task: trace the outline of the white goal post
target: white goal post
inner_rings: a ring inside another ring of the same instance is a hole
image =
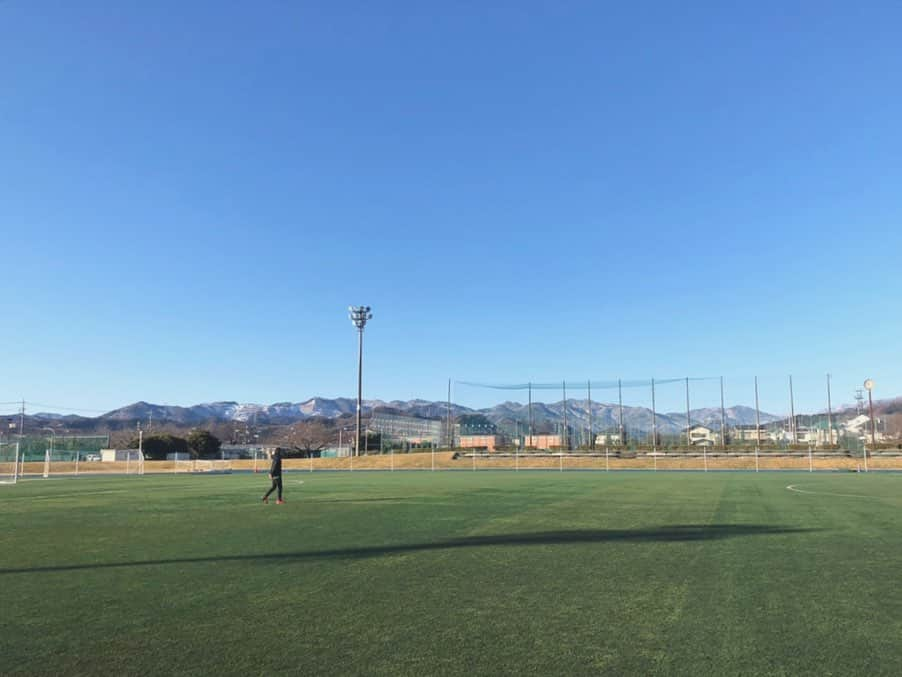
[[[19,473],[19,443],[12,444],[8,442],[0,445],[0,484],[16,484]]]

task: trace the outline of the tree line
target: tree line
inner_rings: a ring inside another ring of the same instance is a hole
[[[145,460],[165,460],[169,454],[189,455],[193,458],[200,459],[213,459],[218,458],[222,442],[207,430],[192,430],[185,439],[176,435],[166,433],[147,435],[141,444]],[[129,448],[135,449],[139,448],[139,440],[136,436],[129,444]]]

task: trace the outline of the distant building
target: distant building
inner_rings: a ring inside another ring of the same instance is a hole
[[[524,435],[524,446],[528,448],[545,449],[559,448],[563,446],[561,435],[555,434],[540,434],[536,435]]]
[[[764,426],[746,425],[739,425],[731,428],[732,439],[739,442],[750,441],[765,442],[763,441],[773,440],[773,436],[766,430]]]
[[[485,435],[474,434],[470,435],[465,435],[461,434],[459,438],[459,447],[465,449],[485,449],[489,451],[494,451],[499,447],[503,446],[504,442],[504,438],[500,435],[489,434]]]
[[[441,419],[424,418],[376,410],[367,428],[394,441],[403,441],[418,444],[431,443],[441,446],[447,446],[447,423]]]

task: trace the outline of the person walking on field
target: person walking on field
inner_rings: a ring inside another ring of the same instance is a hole
[[[285,502],[282,497],[283,492],[282,473],[282,465],[281,450],[277,448],[272,454],[272,458],[269,476],[272,481],[272,485],[262,499],[262,503],[268,503],[270,494],[274,491],[278,490],[276,504],[284,504]]]

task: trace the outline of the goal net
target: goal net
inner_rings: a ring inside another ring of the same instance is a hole
[[[16,483],[18,475],[19,453],[19,443],[0,442],[0,484],[12,484]]]

